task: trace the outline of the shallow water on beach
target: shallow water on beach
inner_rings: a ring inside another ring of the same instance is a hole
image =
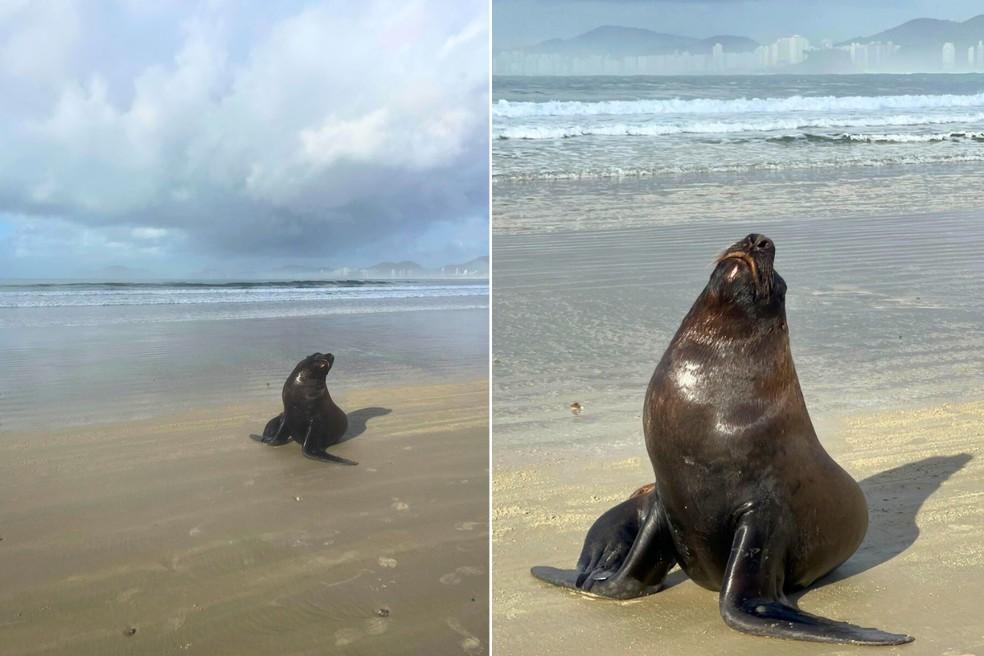
[[[787,312],[798,375],[815,422],[851,412],[904,407],[979,397],[984,379],[984,300],[978,290],[984,275],[984,225],[978,212],[937,215],[816,219],[706,221],[698,224],[500,235],[494,240],[493,345],[493,402],[496,451],[504,458],[515,449],[609,449],[624,446],[641,450],[641,409],[647,381],[680,321],[708,279],[716,254],[749,232],[764,232],[777,243],[776,268],[788,283]],[[573,417],[567,406],[576,400],[585,407],[581,416]]]
[[[178,287],[171,285],[78,285],[46,287],[7,286],[0,288],[0,354],[5,370],[0,380],[0,430],[37,429],[56,425],[119,421],[159,415],[211,403],[250,402],[276,406],[284,380],[298,360],[315,351],[332,352],[338,357],[327,382],[334,395],[359,387],[406,382],[439,382],[479,379],[487,375],[488,285],[482,281],[464,284],[446,283],[347,285],[228,286]]]

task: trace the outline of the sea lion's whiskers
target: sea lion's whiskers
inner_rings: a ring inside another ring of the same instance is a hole
[[[758,280],[758,268],[754,259],[750,254],[739,251],[728,251],[717,258],[716,265],[728,259],[739,259],[748,264],[754,279]]]

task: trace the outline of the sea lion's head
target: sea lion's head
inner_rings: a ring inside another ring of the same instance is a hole
[[[743,311],[745,315],[758,317],[778,314],[783,310],[786,285],[781,276],[774,270],[775,244],[762,234],[751,234],[724,251],[718,258],[707,288],[709,293],[719,302]]]
[[[315,353],[303,359],[295,368],[296,376],[307,380],[324,380],[334,363],[334,355],[330,353]]]

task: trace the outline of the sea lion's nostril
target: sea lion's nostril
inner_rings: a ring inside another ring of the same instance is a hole
[[[769,239],[764,237],[760,237],[753,246],[759,250],[766,250],[772,247],[772,243]]]

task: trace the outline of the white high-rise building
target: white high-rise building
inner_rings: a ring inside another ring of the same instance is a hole
[[[945,42],[942,47],[942,67],[947,70],[954,68],[956,60],[956,50],[954,44],[950,42]]]
[[[809,41],[805,38],[795,34],[794,36],[781,38],[776,41],[775,46],[777,50],[777,55],[776,59],[778,64],[798,64],[805,60],[805,52],[809,47]]]
[[[866,44],[856,43],[852,43],[849,47],[850,58],[853,65],[857,68],[863,70],[867,70],[869,63],[869,58],[868,47]]]
[[[712,49],[712,68],[717,71],[723,71],[725,68],[725,57],[722,43],[716,43]]]

